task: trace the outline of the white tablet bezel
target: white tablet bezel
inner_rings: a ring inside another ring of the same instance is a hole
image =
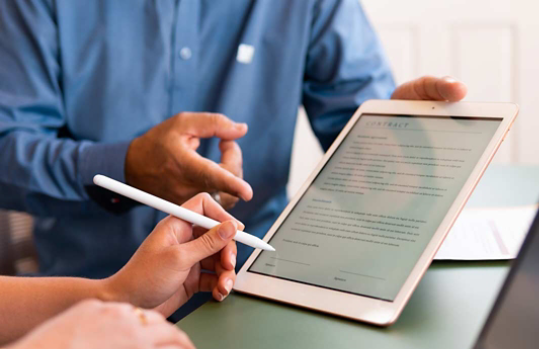
[[[454,117],[501,118],[501,123],[456,199],[412,270],[395,299],[391,302],[302,283],[270,276],[247,271],[261,251],[256,250],[240,270],[234,287],[235,291],[315,310],[381,326],[388,326],[395,322],[433,259],[444,239],[512,125],[518,113],[518,105],[506,103],[469,103],[465,102],[455,103],[420,101],[372,100],[364,103],[356,112],[344,128],[318,165],[264,237],[267,243],[277,230],[358,120],[364,114],[406,115]]]

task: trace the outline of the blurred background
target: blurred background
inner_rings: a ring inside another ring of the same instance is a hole
[[[467,83],[469,91],[466,101],[513,102],[521,106],[519,117],[495,158],[495,163],[539,164],[539,59],[539,0],[361,0],[362,4],[379,35],[391,64],[397,84],[425,75],[445,76],[451,75]],[[292,169],[289,184],[289,195],[294,195],[321,158],[322,151],[310,128],[304,112],[300,109],[292,160]]]

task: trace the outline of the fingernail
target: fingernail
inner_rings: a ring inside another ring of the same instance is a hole
[[[219,235],[225,240],[227,240],[233,237],[237,230],[237,223],[233,221],[229,221],[222,223],[219,228]]]
[[[247,129],[247,127],[248,127],[246,123],[237,123],[235,126],[236,129],[240,130]]]
[[[227,294],[228,292],[229,294],[232,289],[233,285],[233,281],[230,279],[228,279],[225,284],[225,289],[227,290]]]
[[[240,194],[240,198],[245,201],[247,202],[253,199],[253,193],[251,188],[249,186],[250,190],[249,191],[244,193]]]
[[[218,301],[223,301],[224,297],[225,296],[219,293],[219,297]]]
[[[443,78],[443,80],[449,83],[454,83],[458,81],[454,78],[449,76],[447,76]]]
[[[244,231],[243,230],[245,229],[245,225],[240,221],[236,221],[236,222],[238,225],[238,230]]]
[[[231,258],[230,256],[231,263],[234,269],[236,266],[236,255],[233,253],[231,253]]]

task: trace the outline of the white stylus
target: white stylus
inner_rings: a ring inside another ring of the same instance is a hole
[[[210,229],[221,223],[155,196],[110,178],[103,175],[96,175],[93,179],[94,184],[146,205],[174,216],[181,219],[197,225],[206,229]],[[249,246],[269,251],[276,251],[273,247],[257,237],[242,231],[237,231],[234,240]]]

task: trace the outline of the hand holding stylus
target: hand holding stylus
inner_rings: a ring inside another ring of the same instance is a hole
[[[219,222],[184,208],[145,192],[105,176],[97,174],[94,178],[94,183],[99,186],[146,205],[207,229],[211,229],[220,224]],[[252,247],[270,251],[276,251],[273,247],[257,237],[239,230],[235,234],[234,240]]]

